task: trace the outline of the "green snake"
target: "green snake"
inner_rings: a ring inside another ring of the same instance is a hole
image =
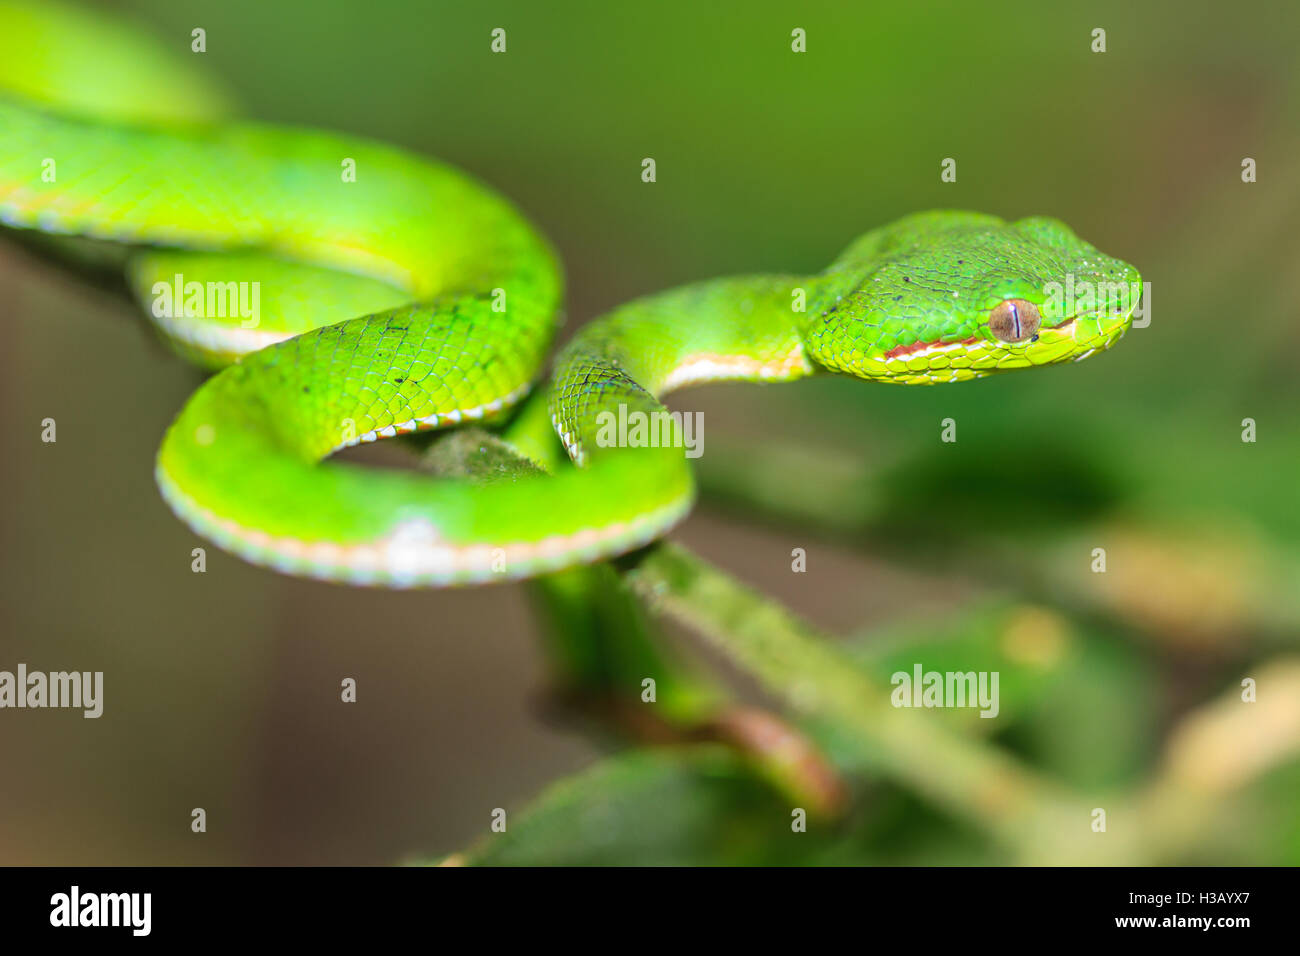
[[[539,379],[562,305],[563,281],[556,255],[535,228],[506,201],[459,170],[357,137],[231,120],[201,81],[160,53],[145,66],[130,48],[111,63],[121,31],[79,11],[4,3],[0,16],[0,221],[7,227],[128,244],[127,276],[163,336],[185,356],[218,370],[194,393],[162,440],[155,476],[167,504],[197,533],[252,563],[296,575],[385,587],[442,586],[532,576],[621,554],[662,536],[689,512],[695,490],[682,447],[637,447],[601,438],[609,414],[654,416],[665,392],[716,380],[785,381],[831,373],[882,382],[929,385],[1078,360],[1113,346],[1130,325],[1134,302],[1079,304],[1050,293],[1053,283],[1139,283],[1137,270],[1100,252],[1054,218],[1009,221],[973,212],[923,212],[866,233],[816,275],[756,275],[703,281],[633,301],[586,325],[557,356],[551,378],[507,432],[548,471],[497,482],[473,483],[326,460],[347,445],[424,429],[503,420]],[[212,315],[205,296],[191,308],[157,308],[163,289],[259,289],[259,315]],[[82,62],[89,43],[101,72],[151,70],[177,79],[160,95],[149,77],[105,91]],[[573,464],[550,460],[536,423],[552,424]]]

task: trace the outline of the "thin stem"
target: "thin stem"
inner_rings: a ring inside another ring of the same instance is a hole
[[[828,719],[851,731],[865,757],[890,776],[995,837],[1020,860],[1050,860],[1056,863],[1130,859],[1132,852],[1127,840],[1092,832],[1089,806],[984,742],[954,735],[924,713],[891,706],[888,689],[872,682],[824,636],[778,604],[744,586],[680,546],[666,542],[644,552],[627,569],[627,581],[653,608],[693,629],[772,693],[802,715]]]

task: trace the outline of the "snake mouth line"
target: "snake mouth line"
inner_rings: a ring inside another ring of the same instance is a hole
[[[881,359],[887,361],[902,358],[911,358],[921,355],[936,355],[976,345],[982,341],[977,335],[958,340],[950,341],[936,340],[918,342],[897,346],[882,354]],[[1073,334],[1077,316],[1070,316],[1059,323],[1043,328]]]
[[[1044,330],[1048,330],[1056,332],[1067,338],[1075,338],[1077,331],[1077,316],[1072,316],[1054,325],[1044,327]],[[1033,337],[1037,340],[1038,336]]]

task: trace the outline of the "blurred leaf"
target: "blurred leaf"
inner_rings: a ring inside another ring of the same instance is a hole
[[[920,527],[948,540],[955,532],[986,532],[995,524],[1019,535],[1077,524],[1113,508],[1124,496],[1125,490],[1112,465],[1113,459],[1093,455],[1076,440],[1064,440],[1047,420],[1018,429],[1015,442],[998,441],[992,436],[974,435],[971,440],[942,445],[936,441],[927,444],[924,451],[880,475],[882,497],[881,530],[915,534]],[[998,426],[1005,431],[1009,423],[1004,421]]]
[[[997,672],[998,676],[998,710],[996,718],[981,718],[979,708],[964,707],[935,712],[970,732],[995,733],[1022,719],[1028,710],[1053,694],[1083,651],[1071,624],[1059,614],[1047,609],[1025,604],[984,601],[937,620],[911,621],[873,630],[870,635],[856,638],[848,646],[851,656],[876,680],[889,683],[897,672],[912,675],[917,664],[926,672]]]
[[[1049,693],[1040,696],[1021,714],[1021,718],[1002,741],[1025,755],[1032,764],[1067,784],[1082,789],[1104,788],[1130,781],[1139,774],[1155,747],[1157,705],[1162,684],[1157,674],[1133,644],[1102,633],[1085,629],[1081,632],[1069,667],[1065,668]]]
[[[744,761],[715,745],[624,752],[550,787],[518,819],[510,818],[506,832],[487,836],[467,853],[446,861],[471,865],[843,865],[902,863],[973,864],[997,861],[996,852],[986,837],[940,814],[904,790],[888,785],[873,789],[861,802],[856,813],[840,825],[809,819],[806,832],[792,831],[792,807],[750,773]]]
[[[1232,840],[1220,841],[1226,844],[1221,853],[1209,857],[1214,863],[1226,862],[1225,857],[1241,865],[1266,866],[1300,866],[1300,814],[1297,810],[1297,796],[1300,792],[1300,761],[1293,761],[1267,774],[1247,791],[1234,809],[1238,823],[1231,828]]]
[[[527,810],[509,820],[506,832],[485,837],[466,856],[465,862],[480,865],[732,865],[790,863],[805,859],[816,837],[791,831],[791,808],[780,801],[775,792],[752,775],[742,760],[720,746],[633,750],[604,761],[571,778],[555,783]]]
[[[1092,787],[1112,785],[1133,777],[1154,748],[1154,706],[1159,681],[1137,648],[1043,607],[1018,603],[988,603],[968,607],[937,621],[907,622],[873,632],[848,644],[850,655],[873,678],[884,681],[899,671],[911,675],[918,664],[926,672],[998,672],[998,717],[982,719],[978,706],[934,710],[935,716],[966,732],[994,735],[1038,769],[1070,785]],[[837,757],[852,759],[852,742],[836,745],[835,727],[819,728]]]

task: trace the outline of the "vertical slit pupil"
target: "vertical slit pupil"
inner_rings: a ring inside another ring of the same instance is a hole
[[[1006,299],[999,303],[990,314],[988,325],[999,340],[1013,344],[1029,340],[1039,330],[1040,318],[1036,307],[1029,301],[1017,299]]]

